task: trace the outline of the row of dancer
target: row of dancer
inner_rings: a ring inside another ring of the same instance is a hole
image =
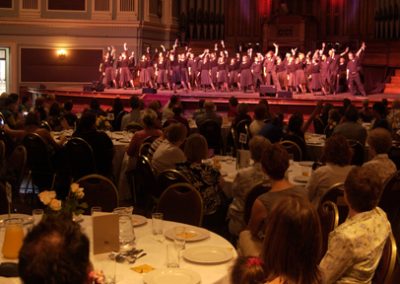
[[[151,53],[149,47],[137,63],[133,52],[128,56],[127,44],[124,44],[124,50],[116,60],[115,48],[109,47],[105,55],[101,68],[103,82],[109,87],[135,87],[133,81],[137,76],[141,88],[145,87],[170,89],[175,91],[180,87],[186,90],[198,89],[209,90],[207,89],[226,91],[237,89],[243,91],[256,91],[261,85],[274,86],[277,91],[284,90],[300,93],[310,92],[314,93],[320,91],[324,94],[343,92],[348,89],[353,93],[358,92],[365,96],[365,91],[360,79],[359,73],[361,69],[359,59],[362,52],[366,47],[364,43],[356,53],[349,52],[348,47],[340,54],[332,47],[325,55],[326,45],[312,53],[311,51],[306,54],[293,49],[282,58],[279,55],[279,46],[274,43],[275,51],[268,51],[265,55],[253,52],[252,47],[243,53],[236,53],[231,57],[223,41],[215,45],[213,50],[205,49],[202,54],[195,55],[188,46],[178,51],[178,44],[177,40],[169,51],[161,44],[161,50]],[[344,57],[348,52],[348,60]]]

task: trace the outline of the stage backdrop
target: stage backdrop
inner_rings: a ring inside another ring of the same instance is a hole
[[[99,79],[99,67],[102,57],[102,50],[76,49],[67,49],[65,56],[57,54],[57,50],[53,49],[21,48],[21,59],[20,63],[21,67],[21,82],[76,82],[90,82]]]

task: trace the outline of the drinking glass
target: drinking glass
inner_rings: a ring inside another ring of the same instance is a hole
[[[7,259],[18,259],[19,251],[22,246],[24,236],[23,225],[23,220],[19,218],[11,218],[4,221],[5,225],[5,233],[3,245],[2,250],[3,257]]]
[[[133,228],[131,216],[123,215],[119,215],[119,233],[120,251],[128,251],[132,250],[135,246],[135,236]]]
[[[167,253],[166,258],[166,266],[169,268],[179,268],[179,251],[174,244],[168,244],[166,250]]]
[[[34,209],[32,212],[32,216],[34,225],[35,225],[39,224],[42,219],[44,214],[44,210],[42,209]]]
[[[162,239],[163,229],[163,213],[153,213],[152,216],[152,232],[156,239],[160,240]]]

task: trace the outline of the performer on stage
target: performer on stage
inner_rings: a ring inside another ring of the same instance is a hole
[[[276,90],[280,91],[281,89],[281,85],[278,79],[277,73],[276,70],[276,62],[279,51],[279,46],[275,43],[273,43],[273,44],[275,48],[275,52],[270,51],[266,54],[265,59],[263,65],[263,71],[265,79],[265,82],[267,86],[271,86],[271,79],[274,86],[275,86]],[[281,72],[283,71],[282,69]]]
[[[175,54],[174,53],[170,53],[169,58],[170,70],[169,68],[170,79],[170,83],[174,92],[176,93],[177,91],[177,86],[175,86],[181,82],[180,66]]]
[[[295,79],[297,87],[297,91],[300,93],[305,93],[306,91],[306,83],[305,70],[304,72],[305,66],[305,57],[304,53],[299,53],[297,58],[295,60]]]
[[[284,63],[281,58],[282,57],[276,56],[276,61],[275,70],[277,77],[277,89],[278,91],[283,90],[281,89],[287,90],[287,74],[286,67]]]
[[[189,52],[188,60],[188,64],[189,80],[191,86],[198,88],[197,74],[198,72],[198,60],[192,52]]]
[[[314,95],[314,92],[319,91],[321,88],[321,84],[320,67],[319,58],[318,60],[317,56],[313,56],[312,63],[310,68],[311,74],[310,90]]]
[[[169,84],[167,70],[168,70],[167,61],[166,61],[163,53],[161,52],[160,51],[156,66],[156,73],[155,71],[156,77],[157,87],[160,88],[166,88],[170,89],[170,85]]]
[[[337,86],[339,62],[340,58],[344,56],[348,53],[349,49],[348,46],[343,53],[339,54],[336,54],[336,50],[334,48],[330,49],[328,53],[329,55],[328,59],[329,65],[329,73],[330,93],[336,94],[337,90]]]
[[[254,61],[251,66],[251,71],[253,79],[253,85],[255,90],[259,89],[259,86],[263,84],[262,71],[263,66],[262,65],[263,58],[261,54],[258,54],[254,59]]]
[[[189,81],[188,65],[188,61],[185,53],[183,53],[179,55],[178,63],[179,62],[180,69],[181,87],[182,85],[185,90],[191,90],[190,79]]]
[[[154,68],[155,62],[156,62],[154,57],[152,55],[150,47],[147,47],[146,50],[147,65],[146,69],[149,87],[152,88],[154,87],[153,80],[155,71]]]
[[[207,48],[202,55],[200,57],[202,58],[200,70],[201,70],[200,77],[201,87],[205,90],[203,91],[207,91],[208,86],[212,86],[211,87],[215,92],[215,87],[211,79],[211,65],[209,61],[209,51]]]
[[[347,79],[347,66],[346,59],[343,57],[342,56],[339,60],[338,72],[337,76],[336,85],[335,87],[336,93],[341,93],[346,92],[348,88]]]
[[[349,60],[347,64],[347,77],[349,89],[352,95],[356,95],[357,93],[357,89],[362,96],[366,96],[366,93],[363,85],[360,78],[359,69],[360,68],[359,63],[359,57],[366,47],[365,43],[363,42],[360,48],[355,55],[351,51],[348,55]]]
[[[323,53],[321,57],[320,68],[320,74],[322,90],[323,94],[326,95],[329,93],[330,80],[329,73],[329,61],[327,60],[327,56],[324,54]]]
[[[222,56],[218,58],[218,71],[217,75],[218,83],[218,87],[220,90],[228,92],[229,91],[228,84],[228,69],[226,59],[227,61],[226,57],[222,57]]]
[[[240,73],[239,73],[241,89],[244,93],[245,92],[250,88],[252,88],[253,84],[252,79],[251,67],[252,63],[248,55],[244,55],[246,56],[243,56],[242,61],[240,65]]]
[[[286,69],[287,73],[288,89],[290,91],[295,93],[296,91],[296,85],[297,87],[295,74],[296,70],[296,66],[293,55],[290,55],[287,59]],[[293,54],[293,49],[292,52]]]
[[[129,59],[129,63],[128,67],[133,81],[135,78],[136,71],[135,73],[136,63],[135,55],[134,51],[132,51],[130,56]]]
[[[141,87],[142,88],[147,87],[149,83],[148,72],[147,73],[148,62],[147,58],[145,54],[143,54],[139,63],[139,68],[138,72],[139,80]]]
[[[120,76],[119,80],[120,84],[121,87],[126,88],[126,86],[130,84],[131,87],[134,88],[134,84],[133,81],[129,68],[129,61],[127,44],[125,42],[124,45],[124,50],[121,55],[120,64]]]
[[[115,76],[114,64],[115,60],[115,53],[116,51],[114,47],[108,47],[108,50],[104,57],[104,59],[102,65],[104,66],[100,67],[100,69],[104,69],[104,76],[103,81],[104,85],[108,88],[112,87],[116,88],[118,87],[117,82]],[[113,85],[109,84],[112,83]]]

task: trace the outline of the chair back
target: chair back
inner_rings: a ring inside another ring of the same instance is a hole
[[[43,128],[49,131],[50,133],[52,130],[52,129],[50,125],[47,121],[43,120],[42,122],[41,120],[40,128]]]
[[[253,205],[255,201],[260,195],[265,193],[269,191],[271,187],[262,182],[260,182],[252,188],[246,196],[245,198],[244,211],[244,220],[247,225],[249,221],[251,216],[251,212]]]
[[[315,133],[320,134],[324,134],[325,128],[325,126],[321,118],[319,117],[315,117],[313,121],[313,125]]]
[[[10,182],[12,186],[13,190],[13,193],[19,193],[19,190],[26,172],[27,160],[27,153],[26,148],[22,145],[18,145],[14,150],[7,161],[7,173],[11,178]]]
[[[134,133],[137,131],[142,130],[143,130],[143,126],[140,124],[136,122],[132,122],[128,124],[124,130]]]
[[[151,144],[152,143],[147,142],[146,143],[142,143],[142,144],[139,149],[139,156],[144,156],[148,157],[150,152]]]
[[[65,158],[67,173],[74,181],[86,175],[91,174],[96,172],[96,166],[92,147],[83,139],[78,137],[74,137],[69,140],[65,146]]]
[[[303,157],[303,153],[302,150],[298,144],[292,141],[288,140],[284,140],[279,143],[287,150],[287,151],[289,154],[293,156],[293,160],[296,161],[301,161]]]
[[[245,119],[240,121],[239,121],[235,127],[236,139],[238,139],[238,143],[237,143],[241,149],[248,149],[248,144],[250,140],[251,136],[251,134],[249,130],[249,126],[251,122],[250,120]]]
[[[356,140],[348,139],[348,142],[353,151],[353,155],[351,163],[353,165],[361,166],[364,162],[364,147],[360,142]]]
[[[159,138],[159,136],[150,136],[146,137],[143,141],[143,143],[150,143],[150,144],[154,142],[155,140]]]
[[[92,174],[85,176],[76,181],[80,186],[84,188],[85,197],[84,195],[83,201],[88,204],[88,209],[84,210],[86,214],[90,214],[90,208],[94,206],[98,206],[102,207],[102,210],[106,212],[112,212],[114,208],[119,207],[119,200],[117,188],[111,180],[103,176],[96,174]]]
[[[160,191],[157,182],[156,175],[147,156],[140,156],[137,162],[137,167],[134,173],[135,189],[138,195],[150,196],[159,197],[160,195]]]
[[[222,147],[221,126],[215,120],[209,119],[205,121],[199,126],[199,133],[204,136],[207,141],[209,149],[213,149],[215,154],[220,154],[221,152]]]
[[[400,171],[398,171],[390,177],[385,183],[379,203],[379,207],[383,209],[386,213],[388,218],[391,224],[392,230],[395,236],[400,236],[400,205],[399,207],[400,201]],[[400,245],[400,238],[397,244]]]
[[[328,245],[329,233],[335,229],[338,226],[339,222],[339,212],[337,206],[334,202],[328,200],[324,202],[319,204],[318,210],[318,214],[320,219],[322,234],[322,252],[321,256],[325,255]]]
[[[182,173],[177,170],[173,169],[169,169],[160,173],[157,179],[157,182],[161,192],[163,192],[169,187],[174,184],[181,183],[190,183],[187,179]]]
[[[51,158],[46,143],[37,133],[31,133],[26,135],[22,142],[25,147],[27,151],[27,165],[32,175],[32,183],[40,188],[52,188],[54,180],[54,170],[51,162]]]
[[[127,112],[123,110],[119,112],[117,116],[113,122],[113,130],[116,131],[120,131],[121,129],[121,125],[123,116],[128,113]]]
[[[339,224],[343,223],[346,219],[349,211],[347,204],[345,203],[344,196],[344,184],[342,183],[338,183],[331,186],[331,187],[322,197],[320,203],[320,204],[324,204],[326,201],[330,201],[336,204],[339,214]]]
[[[201,196],[199,192],[191,185],[187,183],[179,183],[170,186],[163,192],[159,200],[157,207],[157,212],[163,212],[165,220],[174,221],[196,226],[201,226],[203,217],[203,201]]]
[[[392,280],[396,264],[397,252],[397,247],[395,239],[393,233],[390,234],[385,244],[380,261],[374,275],[372,282],[374,284],[392,284],[393,282]]]

